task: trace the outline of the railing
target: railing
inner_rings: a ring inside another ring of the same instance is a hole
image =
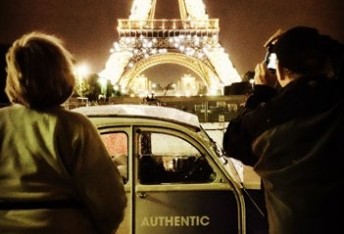
[[[154,99],[147,100],[147,98],[131,97],[126,96],[116,97],[110,97],[107,103],[97,103],[97,105],[118,104],[134,104],[157,105],[171,107],[195,114],[198,116],[200,122],[204,123],[215,122],[223,122],[221,123],[229,122],[232,118],[236,117],[242,108],[242,105],[247,97],[244,95],[231,95],[227,96],[197,96],[185,97],[163,96],[159,96]],[[79,103],[70,104],[72,105],[67,106],[71,109],[76,107],[81,104]],[[90,106],[95,104],[89,103]]]
[[[219,19],[197,20],[190,20],[170,19],[148,20],[140,20],[118,19],[118,31],[120,34],[124,32],[131,31],[162,31],[160,30],[173,31],[187,30],[196,31],[208,31],[214,33],[218,33],[219,29]]]
[[[98,101],[97,103],[85,102],[80,102],[80,99],[71,98],[68,102],[65,103],[65,108],[70,109],[82,106],[97,105],[122,104],[133,104],[156,105],[171,107],[195,114],[198,116],[200,122],[204,123],[215,122],[228,122],[238,114],[242,108],[242,104],[246,101],[247,95],[225,95],[223,96],[194,96],[186,97],[164,96],[158,96],[152,99],[145,98],[124,96],[118,97],[110,97],[108,101]]]

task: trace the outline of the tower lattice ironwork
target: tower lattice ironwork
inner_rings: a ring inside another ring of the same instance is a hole
[[[180,15],[180,19],[155,19],[155,15],[156,5],[158,0],[134,0],[131,9],[129,19],[118,19],[118,25],[117,29],[119,36],[119,41],[115,42],[109,58],[99,76],[109,80],[114,84],[118,85],[124,90],[128,90],[133,81],[145,70],[153,66],[165,63],[172,63],[187,67],[193,71],[201,78],[208,90],[222,93],[223,87],[242,80],[230,60],[229,56],[219,41],[219,18],[211,19],[208,15],[203,0],[178,0]]]

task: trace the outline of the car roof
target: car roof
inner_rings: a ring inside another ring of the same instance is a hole
[[[89,117],[95,117],[118,116],[132,116],[139,117],[152,118],[171,121],[182,123],[193,127],[200,128],[200,123],[197,115],[182,111],[174,108],[168,107],[148,105],[128,104],[116,104],[112,105],[107,105],[93,106],[79,107],[71,110],[73,111],[81,113]]]

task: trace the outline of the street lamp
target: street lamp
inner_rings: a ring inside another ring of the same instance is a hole
[[[85,80],[90,73],[90,70],[88,65],[84,63],[80,64],[78,64],[75,66],[76,82],[76,88],[75,88],[79,96],[84,96],[83,94],[87,89]]]
[[[78,77],[78,78],[83,79],[89,74],[90,74],[90,70],[89,66],[85,63],[80,64],[76,65],[75,70],[76,68],[76,73]]]

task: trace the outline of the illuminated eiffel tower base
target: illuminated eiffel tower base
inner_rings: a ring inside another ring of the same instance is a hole
[[[240,82],[241,78],[231,62],[228,55],[222,46],[219,41],[219,19],[209,19],[209,18],[202,0],[178,0],[181,19],[154,19],[157,0],[134,0],[130,14],[129,19],[119,19],[117,29],[119,36],[119,41],[115,42],[108,60],[105,65],[105,68],[98,74],[100,78],[110,80],[113,85],[121,89],[121,93],[126,93],[136,87],[141,73],[145,70],[156,65],[169,63],[183,66],[195,72],[201,79],[209,94],[215,94],[219,95],[223,94],[223,87],[229,85],[234,82]],[[149,89],[146,78],[141,89]]]

